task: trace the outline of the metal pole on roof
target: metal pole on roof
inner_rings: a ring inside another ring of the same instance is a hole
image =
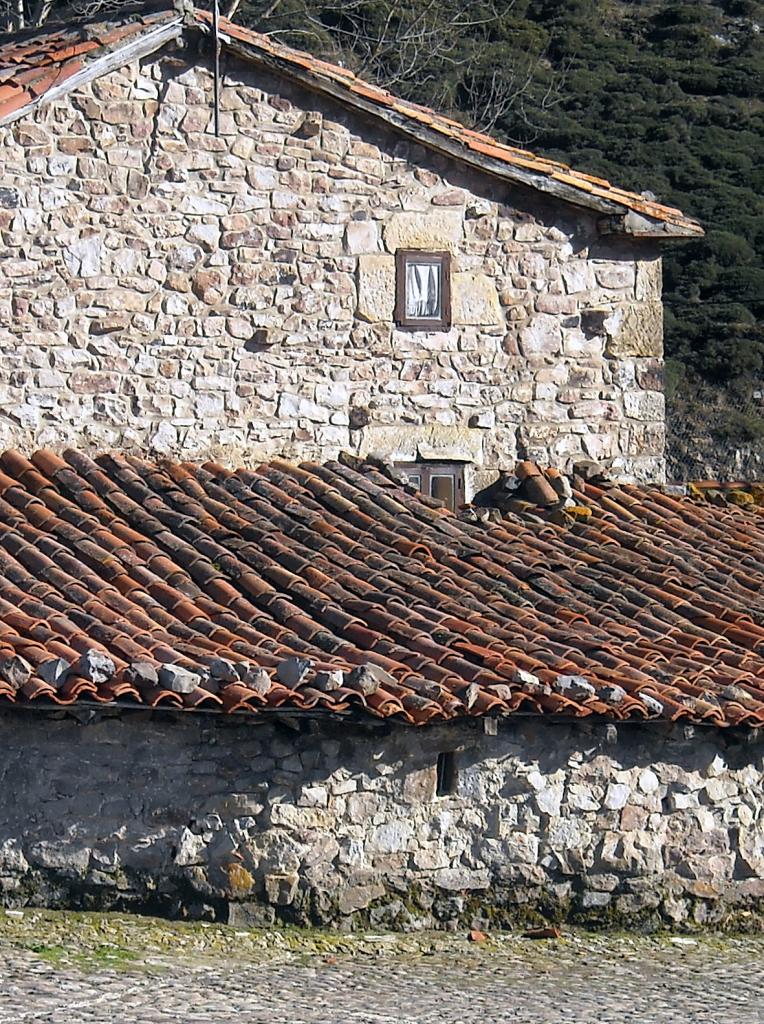
[[[220,114],[219,110],[220,96],[220,52],[219,29],[219,0],[213,0],[212,24],[213,32],[213,41],[214,53],[213,57],[214,65],[213,69],[214,109],[214,135],[219,138],[220,130]]]

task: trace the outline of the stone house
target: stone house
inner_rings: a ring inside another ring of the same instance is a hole
[[[249,30],[222,21],[220,99],[215,110],[209,15],[165,4],[125,10],[80,24],[34,30],[0,40],[0,446],[140,450],[181,457],[215,456],[239,465],[274,457],[328,459],[343,451],[378,454],[411,468],[424,488],[450,501],[463,500],[521,457],[564,466],[584,457],[607,463],[621,476],[657,481],[665,474],[660,244],[703,231],[677,210],[484,136]]]
[[[153,6],[0,39],[0,443],[18,446],[0,455],[0,900],[3,904],[134,909],[242,923],[296,922],[417,928],[567,919],[594,924],[761,926],[763,898],[764,544],[761,488],[686,492],[664,485],[659,242],[701,232],[680,212],[483,136],[359,81],[351,74],[223,21],[217,111],[209,17],[188,7]],[[526,457],[483,506],[449,510],[521,456]],[[611,484],[591,457],[650,485]]]

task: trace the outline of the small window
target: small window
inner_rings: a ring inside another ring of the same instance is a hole
[[[453,795],[456,791],[458,776],[456,751],[447,751],[438,754],[437,767],[436,796],[443,796]]]
[[[422,330],[447,330],[451,324],[450,281],[450,255],[444,252],[424,252],[416,250],[398,250],[396,254],[396,307],[395,318],[398,325],[406,328]]]
[[[438,499],[451,511],[455,511],[457,507],[465,502],[464,473],[464,465],[457,463],[399,463],[396,468],[406,476],[409,484],[428,496]]]

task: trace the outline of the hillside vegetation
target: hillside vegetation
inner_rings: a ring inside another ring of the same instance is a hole
[[[648,0],[519,0],[494,6],[450,0],[410,0],[404,5],[386,0],[272,0],[266,5],[244,1],[236,18],[351,66],[416,101],[445,108],[470,123],[638,191],[645,190],[699,218],[707,230],[705,239],[666,248],[664,285],[667,309],[668,380],[675,475],[763,473],[764,462],[758,463],[764,435],[764,404],[760,402],[764,365],[764,4],[758,0],[698,0],[686,3]]]

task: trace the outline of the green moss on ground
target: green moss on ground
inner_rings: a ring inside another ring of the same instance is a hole
[[[459,963],[468,965],[501,958],[524,961],[531,967],[553,960],[557,956],[639,956],[674,957],[697,952],[737,954],[748,956],[764,953],[764,938],[713,933],[687,937],[664,932],[647,936],[616,930],[598,934],[575,928],[565,928],[561,938],[541,941],[523,938],[521,928],[509,931],[489,927],[486,942],[469,942],[468,931],[402,933],[370,931],[349,934],[288,926],[266,930],[164,920],[113,913],[84,913],[26,910],[22,912],[0,912],[0,948],[23,950],[56,969],[90,971],[161,971],[176,968],[180,956],[184,965],[213,961],[263,964],[281,962],[308,964],[387,958],[400,962]]]

